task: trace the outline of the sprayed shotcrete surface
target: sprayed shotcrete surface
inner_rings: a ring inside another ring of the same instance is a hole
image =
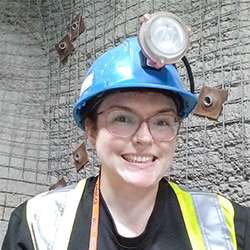
[[[136,35],[139,22],[138,17],[147,12],[166,10],[176,13],[192,26],[192,48],[187,55],[190,61],[194,74],[197,94],[204,83],[213,87],[229,89],[229,96],[218,122],[193,116],[184,122],[178,138],[178,148],[170,177],[187,187],[218,192],[242,204],[250,206],[250,101],[249,67],[250,57],[250,49],[249,40],[250,36],[249,3],[237,0],[213,1],[192,0],[174,1],[148,0],[144,1],[120,0],[99,1],[69,0],[60,1],[38,0],[1,0],[0,5],[0,164],[0,244],[3,238],[11,211],[19,204],[38,193],[44,191],[59,178],[64,176],[68,183],[74,182],[83,177],[95,174],[98,170],[94,152],[87,146],[91,163],[77,175],[73,165],[71,152],[74,144],[84,140],[84,136],[72,121],[72,106],[78,95],[82,79],[86,70],[98,55],[122,41],[125,37]],[[60,64],[54,45],[67,33],[67,26],[76,14],[84,15],[86,30],[74,43],[76,49],[66,64]],[[178,66],[187,87],[188,83],[183,65]]]

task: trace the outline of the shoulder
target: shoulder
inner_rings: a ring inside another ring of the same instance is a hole
[[[3,249],[18,250],[20,245],[27,247],[27,249],[33,249],[32,242],[36,239],[43,245],[43,238],[53,241],[64,214],[74,214],[74,209],[76,210],[83,193],[87,196],[90,196],[92,188],[95,184],[96,178],[90,178],[81,182],[71,185],[65,187],[42,193],[34,197],[15,208],[10,217],[8,228],[4,241]]]
[[[74,192],[83,193],[81,192],[85,191],[85,186],[88,192],[93,184],[95,178],[93,177],[87,179],[82,180],[77,183],[63,187],[58,188],[53,190],[44,192],[39,194],[24,202],[14,209],[12,213],[11,214],[11,218],[24,218],[26,214],[27,205],[31,203],[39,203],[39,206],[46,206],[50,204],[48,203],[57,203],[57,205],[59,201],[64,201],[68,197]]]
[[[232,202],[235,212],[235,219],[236,219],[240,221],[249,222],[250,216],[250,208],[245,206],[240,205],[234,202]]]
[[[14,209],[12,213],[11,214],[10,221],[13,220],[17,220],[19,221],[24,219],[25,217],[26,211],[26,207],[27,201],[24,202]]]
[[[215,220],[208,217],[206,217],[212,214],[215,215],[219,215],[218,219],[224,217],[227,224],[230,229],[233,225],[234,227],[233,229],[235,232],[238,250],[250,250],[250,208],[245,207],[237,204],[229,200],[222,196],[215,193],[185,190],[186,189],[181,188],[175,184],[170,183],[176,194],[179,200],[179,204],[184,206],[188,211],[190,208],[190,204],[193,203],[195,208],[195,210],[198,215],[199,220],[204,218],[208,218],[207,222]],[[192,198],[190,199],[191,203],[188,200],[190,196],[190,194]],[[222,211],[224,215],[222,215],[220,211]],[[218,209],[221,206],[222,210]],[[216,214],[219,212],[221,214]],[[185,211],[185,209],[182,210]]]
[[[31,233],[32,241],[37,243],[42,248],[46,249],[48,242],[56,249],[65,249],[63,245],[67,246],[71,230],[73,226],[78,207],[86,187],[88,186],[90,180],[87,180],[87,185],[85,178],[76,184],[53,190],[53,191],[46,192],[36,196],[27,202],[26,209],[26,215],[27,223]],[[48,227],[50,229],[48,232]]]
[[[39,194],[27,201],[26,208],[26,214],[30,215],[32,214],[36,214],[36,216],[43,216],[41,215],[47,216],[48,212],[55,214],[62,215],[66,206],[70,206],[73,202],[75,206],[77,206],[85,190],[88,194],[92,181],[93,183],[93,177],[88,179],[83,179],[77,183],[61,188],[59,188]]]
[[[39,207],[37,206],[45,207],[49,205],[50,205],[50,211],[52,208],[54,204],[58,210],[58,206],[62,205],[70,200],[79,199],[85,191],[88,192],[95,181],[96,177],[92,177],[87,179],[83,179],[77,183],[69,185],[65,187],[59,188],[39,194],[27,201],[27,207],[34,206]]]
[[[26,219],[26,206],[27,202],[24,202],[24,203],[20,205],[12,212],[10,217],[7,231],[5,235],[2,247],[2,249],[17,250],[21,250],[21,246],[26,248],[24,249],[33,249],[32,241],[30,235]]]
[[[248,221],[249,223],[250,215],[250,208],[248,207],[243,206],[238,204],[234,202],[232,202],[233,206],[235,210],[235,219],[236,219],[240,221],[246,222]]]

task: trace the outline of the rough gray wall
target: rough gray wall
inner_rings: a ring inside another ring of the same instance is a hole
[[[24,200],[38,192],[47,189],[50,181],[47,177],[54,176],[58,178],[62,176],[70,183],[84,176],[92,175],[97,171],[93,153],[88,146],[91,161],[88,167],[77,175],[72,162],[72,148],[75,143],[85,140],[81,132],[74,124],[72,118],[72,108],[80,89],[80,85],[86,70],[97,57],[109,48],[114,46],[129,36],[136,35],[138,27],[138,17],[147,12],[166,10],[176,13],[192,26],[192,48],[187,55],[191,63],[195,79],[197,95],[204,84],[229,90],[229,96],[218,122],[193,116],[185,121],[180,132],[176,157],[170,177],[188,187],[219,192],[242,204],[250,205],[250,137],[250,115],[249,58],[250,48],[249,41],[250,35],[249,2],[237,0],[210,1],[200,0],[184,0],[179,2],[171,0],[148,0],[144,1],[120,0],[97,1],[83,0],[52,0],[35,1],[8,0],[0,2],[0,45],[1,65],[0,94],[2,98],[0,102],[0,139],[0,212],[2,216],[0,222],[0,230],[4,231],[12,208]],[[54,48],[55,44],[60,41],[67,32],[67,26],[76,14],[84,15],[86,30],[74,43],[75,51],[65,64],[61,64]],[[184,66],[180,64],[179,69],[188,89]]]
[[[174,1],[121,1],[82,1],[68,2],[64,1],[59,5],[50,4],[50,8],[58,7],[60,19],[55,19],[51,13],[46,16],[46,24],[51,27],[49,20],[53,20],[53,29],[48,34],[51,48],[66,32],[66,26],[76,14],[82,14],[85,18],[86,30],[75,43],[76,49],[65,66],[54,59],[52,70],[53,74],[52,82],[59,82],[59,87],[53,89],[57,93],[61,93],[59,99],[60,105],[54,105],[55,138],[51,138],[51,142],[55,144],[50,153],[58,156],[50,158],[52,171],[65,175],[68,180],[77,180],[70,156],[73,142],[84,140],[81,132],[70,122],[65,123],[64,119],[71,121],[72,104],[77,97],[80,86],[76,81],[81,82],[84,76],[85,70],[89,67],[96,57],[111,47],[119,43],[126,37],[136,35],[138,27],[138,17],[145,13],[160,10],[167,10],[175,13],[184,19],[186,23],[192,25],[192,48],[187,55],[193,68],[197,95],[203,85],[221,88],[229,89],[229,96],[218,122],[193,116],[185,121],[179,137],[179,143],[171,177],[186,186],[219,192],[243,204],[249,204],[250,195],[249,172],[249,136],[250,132],[249,124],[250,108],[249,99],[250,95],[249,86],[249,55],[250,51],[249,38],[250,21],[248,20],[249,10],[248,3],[241,1],[182,1],[178,3]],[[183,65],[179,65],[179,69],[187,86],[186,76]],[[59,127],[64,131],[63,136],[56,132]],[[91,174],[92,163],[85,171]],[[64,142],[61,148],[57,146],[62,139]],[[52,52],[50,58],[56,58],[56,54]],[[66,86],[68,92],[63,91]],[[65,160],[59,161],[61,156]],[[67,106],[67,112],[63,111]],[[54,129],[53,123],[50,129]]]
[[[19,204],[38,193],[47,190],[49,182],[48,170],[49,134],[48,127],[45,127],[45,122],[48,118],[48,111],[49,107],[48,96],[48,89],[49,69],[47,55],[46,51],[42,45],[43,39],[43,29],[37,8],[27,1],[1,1],[0,4],[0,111],[0,246],[2,241],[7,225],[11,211]]]
[[[249,123],[250,115],[250,102],[249,67],[250,51],[249,38],[250,22],[247,17],[250,13],[249,7],[249,3],[240,1],[210,1],[207,3],[201,2],[192,6],[193,12],[191,21],[193,28],[192,45],[192,49],[189,54],[192,67],[195,73],[196,87],[198,93],[200,88],[203,84],[211,86],[224,88],[229,91],[229,96],[218,122],[213,121],[202,118],[193,117],[186,121],[184,129],[185,133],[180,139],[180,145],[177,155],[177,179],[181,175],[183,179],[181,182],[192,187],[207,189],[222,193],[234,200],[241,203],[250,205],[250,187],[249,183],[250,159],[250,127]]]

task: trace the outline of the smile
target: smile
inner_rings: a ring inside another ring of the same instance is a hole
[[[123,159],[124,159],[129,162],[134,163],[146,163],[155,161],[156,157],[152,155],[139,155],[125,154],[127,155],[122,155]]]

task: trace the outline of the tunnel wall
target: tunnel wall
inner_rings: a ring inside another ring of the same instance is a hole
[[[72,116],[73,105],[78,96],[86,71],[98,56],[121,42],[127,37],[136,35],[139,27],[139,17],[145,13],[163,10],[172,12],[179,16],[192,27],[191,48],[187,54],[195,79],[195,91],[198,96],[203,85],[228,90],[228,98],[224,104],[222,112],[217,121],[192,115],[183,122],[178,138],[178,147],[169,178],[188,188],[218,192],[241,204],[250,206],[250,124],[250,89],[249,84],[250,22],[249,18],[250,10],[248,2],[236,0],[212,1],[194,0],[172,1],[152,0],[142,1],[122,0],[94,1],[78,0],[50,1],[46,0],[36,1],[7,0],[0,3],[0,53],[1,57],[0,78],[0,140],[0,225],[1,235],[5,232],[10,213],[17,205],[36,194],[45,190],[58,179],[64,177],[68,184],[98,172],[98,163],[95,159],[95,153],[86,141],[84,134],[73,121]],[[61,62],[54,46],[69,32],[68,27],[74,17],[79,14],[83,16],[86,29],[73,43],[75,49],[64,63]],[[72,151],[75,145],[83,141],[86,143],[90,161],[84,169],[77,174],[72,159]],[[190,87],[184,67],[181,63],[177,65],[186,88]]]

